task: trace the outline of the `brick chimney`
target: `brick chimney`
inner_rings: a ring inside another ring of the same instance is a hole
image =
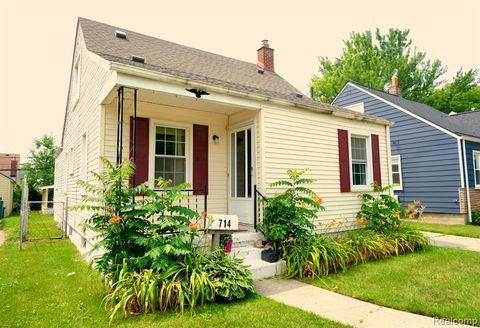
[[[18,163],[16,159],[12,159],[11,162],[11,166],[10,171],[11,171],[10,175],[12,178],[16,178],[17,176],[18,167]]]
[[[268,40],[264,39],[260,48],[257,50],[258,58],[257,66],[262,69],[266,71],[269,71],[274,72],[274,49],[270,48],[268,42]]]
[[[391,84],[389,89],[389,93],[393,95],[400,96],[401,96],[401,89],[398,85],[398,77],[396,72],[392,75]]]

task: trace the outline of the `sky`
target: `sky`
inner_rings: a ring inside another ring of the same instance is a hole
[[[318,56],[333,58],[340,55],[344,40],[354,31],[361,32],[378,28],[384,31],[391,27],[411,30],[410,35],[417,49],[426,52],[429,59],[439,58],[449,69],[444,78],[450,79],[461,66],[465,69],[480,68],[480,25],[478,21],[480,10],[480,0],[437,1],[425,0],[379,1],[375,0],[313,1],[308,0],[282,1],[265,0],[217,1],[149,1],[71,0],[14,1],[0,0],[0,153],[19,153],[24,161],[34,139],[45,134],[53,135],[59,145],[61,137],[77,17],[80,16],[200,49],[255,63],[257,50],[264,38],[268,39],[271,47],[275,49],[275,71],[299,89],[307,94],[309,81],[318,69]]]

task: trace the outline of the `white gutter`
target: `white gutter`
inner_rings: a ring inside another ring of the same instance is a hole
[[[470,198],[469,189],[469,178],[467,166],[466,152],[465,139],[462,138],[463,146],[463,156],[464,168],[464,172],[466,188],[465,187],[466,192],[467,204],[468,218],[468,222],[471,223],[472,221],[472,215]]]
[[[248,98],[260,101],[265,101],[284,106],[296,107],[322,113],[328,113],[336,116],[363,121],[371,122],[384,125],[389,125],[392,123],[387,120],[355,113],[344,112],[333,109],[320,108],[306,104],[298,103],[274,97],[261,96],[256,94],[239,91],[201,83],[182,78],[161,73],[125,64],[115,62],[111,62],[111,69],[119,72],[146,78],[156,80],[161,80],[167,82],[194,86],[233,96]]]

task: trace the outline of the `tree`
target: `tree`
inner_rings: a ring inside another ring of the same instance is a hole
[[[468,111],[473,108],[480,109],[480,83],[477,79],[478,70],[471,69],[464,73],[461,68],[456,74],[452,83],[446,85],[442,88],[433,90],[430,96],[425,98],[424,102],[433,107],[449,114],[451,111],[460,112]]]
[[[35,139],[33,143],[33,147],[30,151],[30,160],[23,165],[22,169],[25,171],[30,190],[34,190],[38,192],[40,187],[50,185],[52,185],[54,181],[54,169],[56,152],[56,148],[54,142],[54,137],[45,135],[40,138]]]
[[[402,96],[408,99],[421,100],[430,95],[434,89],[444,81],[438,79],[446,70],[439,60],[427,61],[425,52],[418,52],[412,46],[412,41],[409,37],[409,30],[389,29],[388,34],[382,35],[378,28],[374,35],[369,31],[362,33],[352,32],[349,40],[344,41],[344,47],[340,56],[333,61],[326,57],[319,58],[320,63],[319,70],[320,75],[312,78],[311,84],[315,98],[324,102],[331,102],[348,80],[354,81],[373,88],[383,90],[391,80],[392,75],[397,72],[402,90]]]

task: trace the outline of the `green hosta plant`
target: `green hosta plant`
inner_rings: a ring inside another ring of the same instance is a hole
[[[382,187],[373,182],[372,185],[372,190],[375,194],[364,193],[359,196],[363,202],[360,210],[357,214],[357,220],[359,223],[361,228],[365,228],[383,232],[395,230],[399,228],[401,224],[400,218],[404,215],[404,210],[402,205],[395,198],[387,193],[392,189],[394,185],[390,185]]]
[[[203,263],[203,268],[212,281],[215,288],[216,295],[228,300],[243,299],[248,292],[253,292],[253,282],[251,273],[246,265],[243,264],[243,260],[234,257],[227,254],[221,249],[218,249],[205,256]]]
[[[279,187],[286,188],[282,193],[268,199],[264,211],[264,216],[263,221],[260,225],[260,230],[264,233],[266,241],[270,242],[275,249],[279,248],[281,244],[290,238],[301,238],[309,236],[315,228],[313,221],[317,218],[318,212],[324,210],[322,203],[322,199],[312,190],[304,186],[312,183],[316,180],[303,177],[303,175],[308,169],[302,170],[287,170],[289,180],[281,180],[271,184],[272,187]]]

